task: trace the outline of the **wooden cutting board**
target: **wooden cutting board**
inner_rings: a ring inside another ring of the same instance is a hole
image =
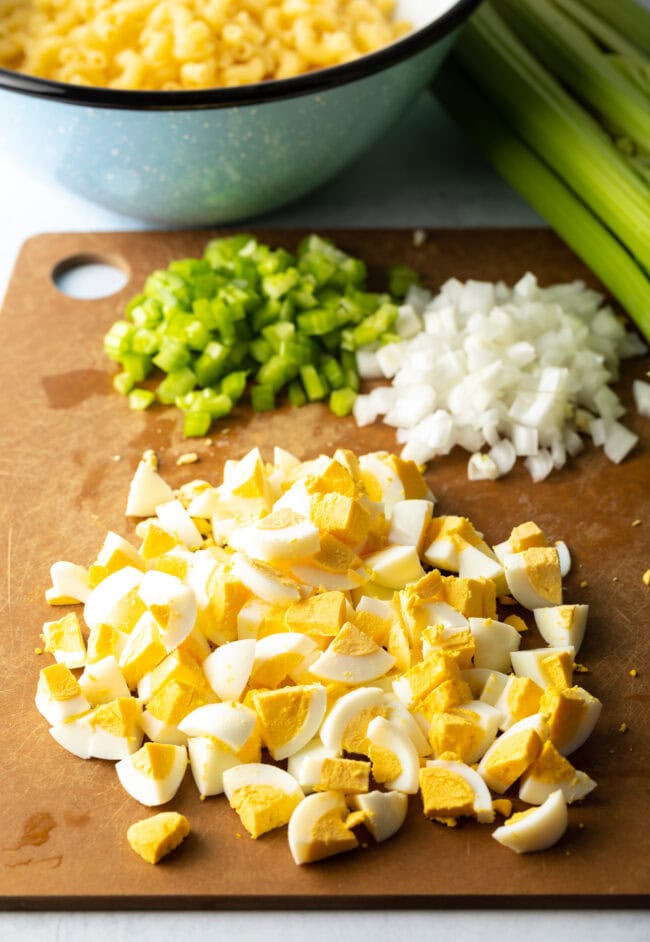
[[[59,558],[89,563],[110,528],[133,540],[133,523],[123,516],[128,483],[143,449],[156,449],[163,474],[174,486],[197,477],[218,481],[224,459],[239,457],[258,444],[267,458],[276,443],[305,458],[343,446],[358,451],[397,450],[392,429],[379,425],[357,430],[352,419],[335,420],[321,404],[255,416],[243,410],[215,431],[210,442],[182,439],[179,415],[166,407],[135,415],[111,388],[111,368],[102,352],[102,336],[150,271],[178,257],[200,254],[211,232],[52,234],[30,239],[19,256],[0,319],[0,493],[1,657],[0,712],[4,790],[0,836],[0,888],[5,908],[252,908],[568,904],[643,905],[650,889],[650,723],[650,590],[641,581],[650,564],[650,422],[631,413],[624,419],[643,439],[622,465],[613,465],[591,446],[564,469],[536,486],[521,467],[500,482],[467,482],[465,452],[438,461],[426,473],[440,512],[468,515],[492,543],[505,539],[513,525],[534,518],[553,539],[565,538],[574,556],[564,599],[590,603],[588,635],[578,658],[591,672],[576,679],[605,703],[601,718],[589,742],[571,758],[599,784],[583,805],[571,807],[569,831],[558,845],[545,853],[519,857],[491,839],[492,827],[469,823],[451,829],[425,820],[414,798],[404,828],[391,841],[300,869],[290,857],[284,829],[251,841],[223,797],[200,802],[189,773],[172,807],[188,815],[194,831],[178,853],[156,867],[144,863],[125,842],[127,826],[149,813],[123,792],[110,762],[78,760],[55,745],[33,703],[38,671],[50,658],[35,654],[43,621],[59,616],[43,602],[51,563]],[[378,288],[384,268],[398,260],[414,266],[433,289],[448,277],[515,280],[529,269],[545,283],[592,276],[549,231],[433,231],[423,246],[414,248],[410,232],[331,232],[341,246],[366,258]],[[128,272],[129,282],[121,293],[101,300],[79,301],[60,294],[51,278],[54,268],[77,256],[112,261]],[[626,363],[618,389],[627,406],[633,377],[646,374],[648,358]],[[290,247],[301,233],[265,232],[260,237]],[[175,460],[190,449],[199,452],[200,463],[178,468]],[[530,630],[524,645],[541,643]]]

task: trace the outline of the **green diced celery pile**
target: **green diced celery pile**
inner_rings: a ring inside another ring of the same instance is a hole
[[[209,241],[202,258],[173,261],[166,270],[154,271],[146,280],[143,291],[128,303],[124,318],[113,324],[104,338],[105,353],[121,366],[112,383],[135,410],[143,410],[156,401],[177,406],[184,414],[184,433],[188,436],[207,435],[213,420],[227,416],[245,395],[255,411],[272,410],[283,397],[294,406],[327,399],[335,416],[350,414],[359,385],[355,351],[363,345],[391,340],[399,301],[416,275],[402,266],[390,272],[392,294],[367,291],[367,266],[325,239],[313,234],[302,240],[295,254],[263,244],[250,235],[242,234]],[[154,390],[141,385],[147,378],[163,374]]]

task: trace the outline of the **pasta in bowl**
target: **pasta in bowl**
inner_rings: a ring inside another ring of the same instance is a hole
[[[0,0],[0,145],[38,175],[53,177],[75,192],[121,213],[166,224],[211,224],[239,220],[277,208],[322,184],[376,141],[434,75],[458,28],[479,0],[191,0]]]

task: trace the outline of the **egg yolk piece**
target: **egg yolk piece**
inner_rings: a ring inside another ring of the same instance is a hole
[[[161,812],[161,813],[134,823],[127,829],[127,840],[132,849],[146,861],[152,864],[156,864],[164,857],[181,844],[190,832],[190,824],[186,817],[176,812]]]
[[[332,791],[325,791],[308,796],[301,802],[293,813],[289,822],[288,835],[290,849],[295,862],[299,864],[306,864],[358,848],[358,839],[346,824],[348,817],[348,809],[345,801],[340,793]]]

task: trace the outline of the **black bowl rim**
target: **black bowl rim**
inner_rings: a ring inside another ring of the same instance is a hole
[[[43,79],[6,69],[0,67],[0,90],[7,90],[58,102],[81,106],[126,110],[185,110],[214,109],[250,106],[321,92],[365,78],[400,62],[432,45],[459,26],[482,0],[457,0],[449,9],[429,23],[381,49],[344,64],[317,70],[291,78],[273,80],[234,87],[176,91],[139,91],[75,85]]]

